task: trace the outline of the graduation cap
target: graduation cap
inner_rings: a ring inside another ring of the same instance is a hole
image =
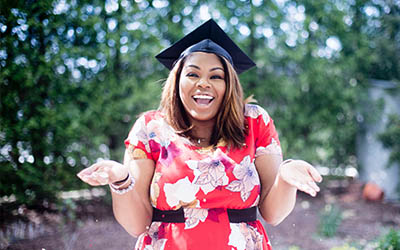
[[[156,56],[157,60],[161,62],[164,66],[171,70],[178,59],[193,52],[199,52],[214,53],[227,59],[235,69],[238,74],[239,74],[251,68],[256,65],[229,37],[218,25],[212,18],[191,32],[174,44],[160,53]]]

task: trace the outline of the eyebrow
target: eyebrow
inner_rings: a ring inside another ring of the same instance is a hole
[[[224,71],[224,69],[220,67],[215,67],[210,70],[211,71],[220,70]]]
[[[200,70],[200,67],[196,65],[191,64],[191,65],[186,66],[188,67],[192,67]]]
[[[211,71],[209,72],[217,70],[221,70],[224,71],[224,69],[220,67],[215,67],[209,70]],[[197,69],[200,70],[200,67],[196,65],[191,64],[186,67],[192,67]]]

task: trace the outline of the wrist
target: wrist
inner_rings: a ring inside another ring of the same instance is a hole
[[[287,159],[283,161],[282,161],[279,166],[280,169],[281,167],[290,163],[296,160],[291,159]]]
[[[124,179],[117,181],[113,182],[112,184],[116,186],[119,186],[126,182],[129,178],[130,176],[129,171],[128,173]]]
[[[130,174],[129,171],[127,175],[124,179],[111,183],[110,186],[115,190],[122,190],[130,186],[132,179]]]
[[[112,192],[116,193],[121,195],[126,193],[133,189],[133,188],[135,184],[135,180],[128,172],[128,176],[127,178],[122,184],[116,185],[113,183],[109,185]]]
[[[287,189],[292,189],[296,190],[298,189],[287,181],[285,179],[281,174],[278,174],[278,178],[276,178],[276,185],[280,187],[283,187]]]
[[[291,159],[287,159],[280,163],[278,172],[278,176],[277,181],[280,181],[281,184],[286,184],[284,185],[292,186],[286,179],[287,174],[285,175],[284,171],[289,171],[291,170],[285,168],[289,168],[292,166],[288,166],[295,160]]]
[[[113,187],[118,190],[122,190],[125,189],[131,185],[132,179],[133,178],[129,178],[128,180],[123,183],[119,185],[116,185],[112,184]]]

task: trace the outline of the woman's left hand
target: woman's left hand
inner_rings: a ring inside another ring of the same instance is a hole
[[[316,183],[322,182],[322,177],[319,173],[313,166],[306,162],[302,160],[293,160],[288,162],[287,162],[280,166],[278,176],[287,183],[291,185],[299,190],[309,194],[314,197],[320,190]]]

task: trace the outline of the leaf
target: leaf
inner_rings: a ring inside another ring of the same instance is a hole
[[[195,182],[195,184],[200,185],[204,185],[209,184],[212,178],[208,171],[207,172],[203,172],[197,179]]]
[[[241,197],[244,202],[248,199],[251,193],[252,192],[246,192],[242,191],[241,193]]]
[[[236,180],[232,182],[225,188],[233,192],[239,192],[243,189],[243,185],[242,181]]]
[[[185,229],[190,229],[195,227],[199,224],[200,220],[198,218],[192,217],[191,218],[187,218],[185,221]]]

